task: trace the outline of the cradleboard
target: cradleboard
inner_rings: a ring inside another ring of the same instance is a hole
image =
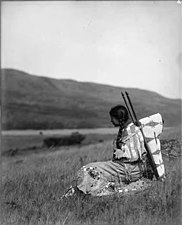
[[[160,178],[164,176],[165,176],[165,172],[161,151],[161,149],[159,137],[162,132],[163,128],[163,121],[162,116],[158,113],[147,117],[143,118],[139,120],[141,122],[141,126],[145,139],[154,162],[157,170],[158,176]],[[124,134],[123,133],[123,138],[122,142],[126,143],[127,148],[125,148],[125,153],[129,156],[127,160],[131,162],[136,161],[137,161],[138,158],[142,158],[143,153],[146,153],[146,150],[142,144],[144,140],[143,139],[142,133],[139,128],[132,123],[127,126],[127,127]]]
[[[158,113],[148,117],[140,119],[140,121],[142,125],[142,129],[149,149],[154,160],[159,177],[160,178],[166,177],[165,176],[165,170],[163,161],[162,157],[161,148],[159,137],[163,130],[163,121],[162,116]]]

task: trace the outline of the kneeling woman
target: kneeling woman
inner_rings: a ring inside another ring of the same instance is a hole
[[[138,127],[129,121],[128,111],[124,106],[119,105],[112,108],[109,113],[110,115],[111,121],[115,127],[119,127],[119,131],[117,137],[113,143],[113,157],[111,161],[90,163],[82,167],[77,173],[75,185],[73,185],[65,195],[65,197],[72,195],[77,189],[85,194],[90,194],[94,196],[100,196],[122,191],[123,188],[127,185],[138,180],[146,174],[147,168],[146,155],[146,151],[144,147],[144,141],[141,133]]]

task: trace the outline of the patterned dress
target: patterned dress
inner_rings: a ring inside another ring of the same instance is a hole
[[[100,196],[112,194],[117,193],[121,193],[123,194],[139,190],[142,190],[151,185],[151,181],[153,177],[153,173],[147,160],[146,154],[146,150],[144,146],[144,141],[143,137],[139,128],[132,123],[122,130],[120,127],[117,137],[113,143],[113,158],[111,161],[90,163],[82,167],[77,173],[74,184],[68,191],[65,195],[66,197],[72,195],[77,189],[85,194],[89,194],[95,196]],[[160,176],[163,177],[165,173],[163,162],[160,149],[160,142],[158,138],[162,131],[163,125],[162,118],[160,114],[156,114],[149,117],[144,118],[140,120],[142,124],[144,134],[150,147]]]
[[[139,134],[139,128],[132,124],[132,127],[131,125],[124,129],[120,129],[117,137],[114,141],[113,146],[113,159],[110,161],[100,162],[96,162],[90,163],[82,167],[77,173],[75,181],[73,186],[70,190],[72,193],[76,188],[85,194],[89,194],[95,196],[100,196],[112,194],[116,193],[122,193],[135,190],[140,189],[144,187],[144,182],[139,179],[143,177],[143,173],[145,169],[145,164],[141,156],[146,152],[143,144],[143,140]]]

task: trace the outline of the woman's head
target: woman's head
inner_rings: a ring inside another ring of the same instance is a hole
[[[111,118],[111,122],[116,126],[120,126],[125,124],[128,120],[129,119],[128,112],[125,106],[121,105],[118,105],[112,108],[111,109],[109,113]]]

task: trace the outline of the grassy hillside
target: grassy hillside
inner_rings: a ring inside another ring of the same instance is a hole
[[[163,133],[162,148],[163,157],[167,176],[165,182],[154,182],[150,188],[142,192],[131,195],[125,197],[116,195],[103,197],[84,197],[78,196],[62,201],[61,197],[70,185],[74,178],[76,171],[82,166],[90,162],[99,161],[106,161],[112,159],[112,141],[107,141],[79,147],[75,146],[65,148],[55,151],[40,152],[39,154],[18,155],[13,157],[3,157],[2,164],[2,181],[0,185],[1,196],[1,225],[11,224],[18,225],[56,225],[60,224],[65,225],[123,225],[177,225],[181,224],[181,146],[180,142],[174,140],[170,140],[173,136],[173,129]]]
[[[34,76],[17,70],[9,69],[1,69],[2,93],[2,121],[3,129],[31,129],[76,128],[84,128],[107,127],[111,126],[108,112],[113,105],[120,104],[124,104],[120,94],[125,88],[84,82],[79,82],[72,80],[60,80]],[[136,109],[137,115],[140,118],[159,112],[163,115],[166,126],[175,126],[179,124],[181,119],[181,99],[174,100],[166,98],[156,93],[138,89],[131,88],[127,88]]]

